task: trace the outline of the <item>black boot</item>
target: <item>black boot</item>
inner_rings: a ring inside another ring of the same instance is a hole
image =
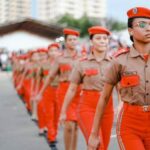
[[[52,150],[58,150],[56,146],[56,142],[50,142],[49,145],[51,149]]]

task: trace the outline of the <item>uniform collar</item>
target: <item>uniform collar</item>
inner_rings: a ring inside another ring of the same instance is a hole
[[[73,55],[71,55],[66,49],[64,52],[64,55],[63,56],[67,58],[75,58],[77,56],[77,52],[75,50]]]
[[[130,49],[130,57],[137,57],[142,55],[134,48],[134,47],[133,45]]]
[[[96,60],[96,59],[92,53],[89,54],[88,59],[89,60],[94,60],[98,62],[102,62],[100,61],[105,60],[107,61],[110,60],[110,59],[106,52],[105,51],[105,55],[102,57],[98,59],[100,60]]]

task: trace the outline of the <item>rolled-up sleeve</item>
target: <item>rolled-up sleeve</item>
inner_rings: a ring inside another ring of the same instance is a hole
[[[80,84],[82,81],[82,71],[80,62],[78,62],[74,65],[76,66],[74,67],[71,74],[69,78],[69,81],[76,84]]]
[[[122,68],[121,64],[119,64],[116,60],[112,60],[108,66],[104,75],[102,79],[104,82],[112,85],[116,85],[120,80],[121,76],[120,78],[121,71],[121,67]]]
[[[59,70],[59,61],[60,60],[56,59],[52,68],[50,72],[50,77],[54,78],[57,74],[58,76]]]

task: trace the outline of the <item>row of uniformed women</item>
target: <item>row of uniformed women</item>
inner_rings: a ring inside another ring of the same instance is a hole
[[[107,66],[110,62],[110,58],[107,56],[107,52],[109,43],[109,38],[110,32],[106,29],[98,26],[94,26],[94,27],[89,28],[89,32],[90,40],[92,47],[90,55],[83,59],[79,60],[74,68],[70,77],[70,83],[69,88],[65,97],[64,103],[62,109],[60,119],[62,122],[66,120],[66,113],[68,105],[72,100],[76,92],[77,86],[81,85],[82,90],[82,94],[79,101],[78,106],[77,115],[78,119],[78,123],[83,133],[86,140],[87,142],[88,140],[92,126],[96,107],[98,100],[101,94],[101,92],[103,88],[103,83],[102,79]],[[111,97],[103,118],[103,122],[99,135],[103,141],[103,145],[104,146],[99,149],[104,149],[106,150],[108,148],[113,120],[113,110],[112,97]]]
[[[56,132],[56,122],[55,120],[56,116],[57,109],[56,111],[55,93],[57,85],[57,80],[53,83],[47,87],[47,88],[44,92],[43,96],[39,102],[35,101],[34,97],[36,96],[41,88],[50,68],[52,67],[55,57],[59,56],[60,55],[58,50],[59,48],[59,44],[57,43],[52,43],[48,48],[48,50],[43,48],[34,51],[30,51],[28,54],[22,55],[18,57],[14,57],[13,66],[13,74],[14,84],[19,95],[22,95],[22,97],[26,105],[28,112],[32,114],[31,118],[36,122],[38,118],[39,131],[39,135],[44,135],[45,130],[48,130],[48,139],[50,143],[50,145],[53,149],[55,148]]]
[[[103,79],[107,66],[110,62],[110,58],[107,56],[107,52],[109,45],[109,38],[110,32],[105,28],[98,26],[94,26],[89,29],[89,33],[90,41],[92,45],[91,51],[89,56],[85,57],[81,57],[77,55],[76,47],[78,42],[77,39],[79,35],[79,32],[71,29],[64,29],[65,43],[66,48],[62,54],[56,58],[52,57],[48,59],[46,51],[42,49],[37,51],[30,52],[31,57],[30,61],[25,63],[24,67],[24,71],[21,75],[21,79],[19,85],[16,89],[20,89],[27,77],[28,81],[29,80],[31,91],[27,92],[29,96],[27,100],[25,99],[29,112],[32,108],[32,115],[33,119],[36,119],[36,109],[39,123],[40,133],[41,135],[45,130],[46,126],[48,130],[48,138],[50,145],[52,149],[57,149],[55,144],[58,127],[58,121],[60,120],[61,123],[65,122],[64,136],[65,148],[67,150],[76,150],[77,134],[77,126],[78,124],[87,142],[88,140],[92,126],[97,103],[103,89]],[[103,143],[99,149],[104,150],[108,148],[113,120],[113,108],[112,97],[110,97],[110,100],[104,113],[104,115],[101,128],[99,132],[99,135]],[[52,48],[58,47],[55,45],[49,47],[49,56],[51,56]],[[58,86],[56,91],[54,79],[58,78]],[[40,54],[40,59],[37,59],[37,54]],[[26,87],[26,83],[25,85],[22,87]]]
[[[18,64],[15,60],[16,66],[14,72],[14,79],[15,85],[18,85],[19,94],[23,92],[20,87],[24,84],[25,93],[24,97],[28,111],[32,109],[29,96],[32,94],[33,103],[38,103],[39,109],[38,113],[40,123],[40,115],[45,113],[46,108],[52,112],[51,105],[45,102],[53,99],[54,95],[53,94],[49,96],[46,91],[50,91],[53,87],[48,88],[56,76],[57,74],[59,77],[59,82],[56,94],[56,101],[57,109],[55,127],[55,132],[57,131],[58,123],[58,119],[59,117],[62,124],[65,120],[65,132],[64,137],[66,150],[72,150],[76,149],[77,132],[77,125],[79,125],[88,144],[88,150],[107,150],[110,137],[110,133],[112,125],[113,115],[112,98],[111,94],[114,86],[117,85],[123,105],[122,110],[118,119],[117,130],[118,141],[121,150],[150,150],[150,69],[150,8],[137,7],[129,10],[128,13],[128,27],[130,35],[130,39],[133,41],[133,45],[130,50],[124,50],[117,53],[112,61],[107,55],[107,53],[109,42],[109,38],[110,32],[106,29],[98,26],[89,28],[89,32],[90,40],[92,47],[90,55],[83,58],[77,57],[76,50],[77,38],[79,35],[78,31],[70,30],[64,30],[66,49],[63,54],[54,60],[54,64],[50,68],[47,76],[44,82],[40,82],[41,73],[46,72],[44,68],[41,64],[47,59],[43,54],[40,61],[37,61],[36,53],[31,53],[30,61],[26,62],[26,65]],[[55,144],[51,147],[56,149]],[[32,91],[30,91],[28,87],[31,87]],[[56,93],[54,89],[52,93]],[[47,108],[43,105],[49,106]],[[45,126],[41,124],[42,128]],[[41,121],[42,123],[47,121]],[[55,115],[47,117],[52,117]]]
[[[64,99],[64,97],[68,88],[69,84],[69,77],[76,62],[79,58],[79,57],[77,54],[76,48],[78,41],[77,39],[79,35],[79,32],[69,29],[64,29],[65,41],[65,45],[66,49],[64,51],[61,56],[56,59],[55,60],[53,66],[50,70],[42,88],[36,97],[35,100],[40,100],[45,90],[49,84],[51,84],[55,77],[58,76],[59,82],[58,87],[56,93],[57,116],[56,119],[56,130],[57,132],[58,123],[61,109]],[[76,111],[79,98],[79,91],[74,98],[73,102],[71,104],[68,109],[67,119],[66,120],[64,132],[64,136],[65,148],[66,150],[73,149],[71,150],[76,150],[77,132],[77,122]]]

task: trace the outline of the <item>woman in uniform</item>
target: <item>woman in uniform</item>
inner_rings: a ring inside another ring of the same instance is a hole
[[[58,125],[58,120],[63,102],[64,101],[64,97],[69,85],[69,77],[74,66],[78,58],[76,47],[78,43],[78,40],[79,32],[75,30],[69,29],[64,29],[65,42],[65,46],[66,48],[62,54],[62,55],[57,58],[54,63],[52,69],[49,73],[46,80],[45,79],[45,83],[39,93],[36,98],[37,100],[41,99],[42,96],[45,90],[50,83],[51,85],[51,83],[58,74],[59,77],[59,84],[57,90],[57,95],[56,99],[57,107],[57,127]],[[68,111],[67,121],[66,122],[64,131],[64,135],[65,149],[68,150],[73,149],[71,150],[76,150],[77,134],[77,121],[76,110],[78,97],[79,95],[77,94],[75,98]]]
[[[23,97],[25,101],[27,110],[31,113],[32,111],[31,101],[31,97],[33,96],[35,91],[34,90],[34,84],[35,74],[38,68],[38,58],[39,60],[38,52],[36,51],[30,51],[29,53],[29,57],[30,57],[28,62],[26,62],[24,71],[19,83],[17,89],[20,89],[23,85],[24,91],[24,97]]]
[[[92,47],[90,55],[84,59],[81,59],[74,69],[70,78],[70,82],[71,82],[67,93],[65,97],[64,104],[62,108],[60,119],[61,122],[65,120],[66,116],[66,111],[68,106],[75,94],[77,89],[78,85],[82,84],[82,94],[79,102],[78,115],[78,122],[86,140],[87,142],[88,140],[92,126],[97,103],[103,89],[103,83],[102,78],[104,74],[106,68],[110,61],[109,57],[107,55],[108,46],[109,42],[109,37],[110,33],[107,29],[100,26],[94,26],[88,29],[89,32],[90,40]],[[106,110],[104,114],[103,121],[101,128],[101,130],[98,135],[103,139],[103,147],[101,147],[101,150],[106,150],[108,146],[110,137],[113,119],[113,110],[112,97],[111,97]]]
[[[136,7],[131,9],[127,11],[128,19],[128,29],[130,36],[131,41],[132,39],[133,45],[129,50],[118,52],[118,54],[109,66],[103,80],[104,80],[104,87],[102,95],[97,106],[94,122],[89,141],[89,150],[95,150],[99,145],[101,148],[101,137],[99,140],[98,133],[99,129],[102,124],[102,118],[114,86],[118,83],[119,91],[120,95],[123,102],[123,106],[118,118],[117,128],[117,132],[118,142],[121,150],[150,150],[150,9],[142,7]]]

